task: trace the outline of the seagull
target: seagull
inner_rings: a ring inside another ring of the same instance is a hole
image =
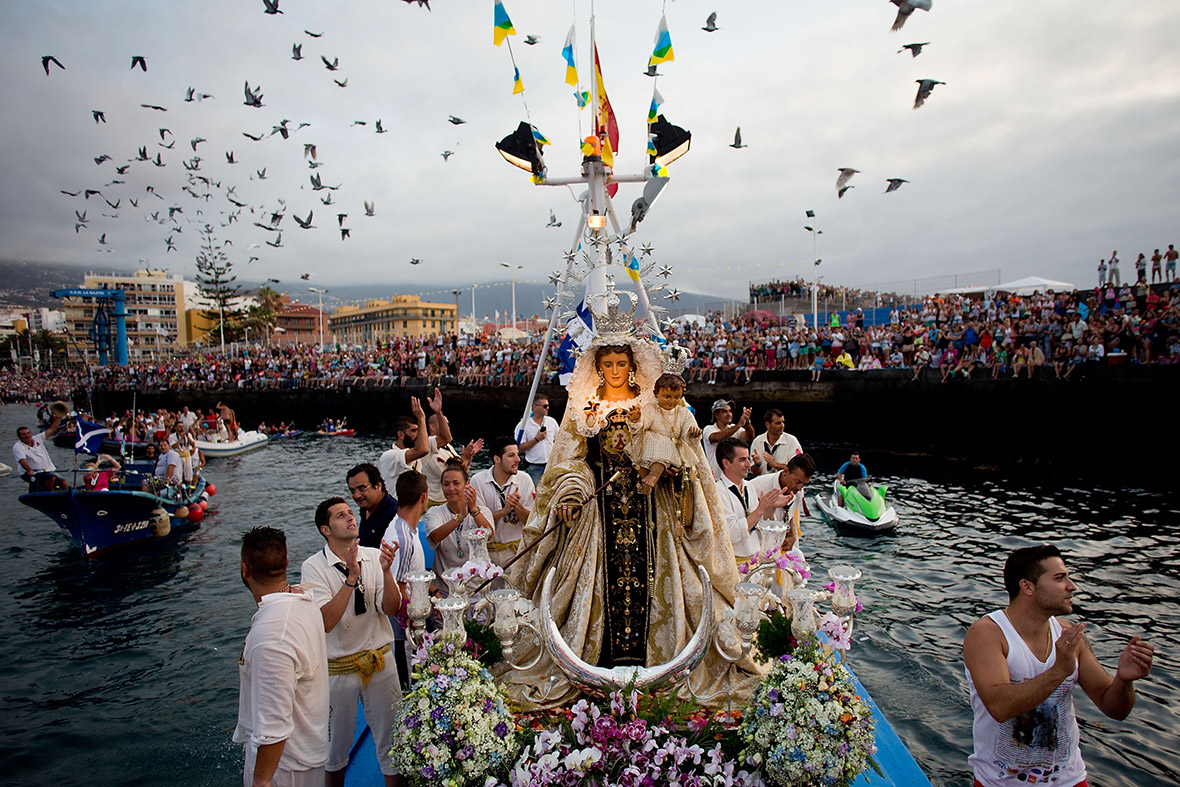
[[[94,158],[96,165],[100,165],[107,160],[111,160],[110,156],[106,154],[103,154]]]
[[[929,42],[925,42],[921,43],[914,43],[903,45],[902,49],[898,50],[898,54],[910,49],[912,57],[917,57],[922,51],[923,47],[929,45]]]
[[[460,125],[468,122],[463,119],[453,115],[450,115],[448,118],[449,122],[455,125]]]
[[[348,215],[347,213],[338,213],[337,216],[338,222],[338,226],[342,227],[344,222]]]
[[[412,265],[417,265],[421,263],[422,261],[418,258],[410,258],[412,259],[408,262]]]
[[[351,125],[354,126],[363,126],[367,125],[367,121],[361,120],[354,120]]]
[[[250,256],[248,259],[248,263],[246,264],[249,264],[260,259],[259,257],[255,256]]]
[[[650,64],[645,72],[643,72],[645,76],[653,77],[657,77],[661,75],[657,71],[657,64]]]
[[[86,218],[87,211],[83,211],[81,212],[75,211],[77,221],[83,224],[87,223],[87,216]]]
[[[310,31],[305,29],[304,32],[311,37],[318,38],[322,36],[323,32],[318,33],[314,33]]]
[[[234,164],[238,163],[234,156],[234,151],[229,151],[225,153],[227,164]]]
[[[301,52],[302,44],[297,43],[292,45],[292,59],[297,61],[303,59],[303,56]]]
[[[168,110],[165,107],[157,105],[147,104],[140,104],[141,107],[163,112]]]
[[[333,78],[333,82],[339,87],[343,88],[347,87],[348,79],[346,78],[342,81],[334,79]]]
[[[106,238],[106,233],[103,233],[98,240],[98,241],[101,245],[105,245],[107,243]]]
[[[315,144],[304,143],[304,154],[305,158],[309,157],[314,160],[317,158],[317,150]]]
[[[266,166],[260,170],[256,171],[258,179],[261,180],[266,180]]]
[[[923,105],[926,99],[931,93],[935,85],[946,84],[943,82],[930,79],[921,79],[916,81],[919,85],[914,104],[913,109],[917,109]]]
[[[527,34],[523,42],[528,45],[534,45],[540,42],[541,38],[535,35]]]
[[[185,103],[190,103],[194,101],[194,95],[195,91],[193,87],[189,86],[186,90],[186,95],[184,99]]]
[[[71,192],[64,190],[60,190],[62,194],[69,196],[74,197],[78,196],[81,192],[81,190],[77,191]]]
[[[297,216],[293,214],[293,219],[302,229],[309,229],[313,228],[312,221],[314,211],[309,211],[309,216],[305,219],[301,219]]]
[[[375,216],[375,202],[364,201],[364,205],[365,215],[370,217]]]
[[[553,211],[551,209],[550,213],[549,222],[545,227],[561,227],[563,222],[557,221],[556,217]]]
[[[888,179],[887,178],[888,186],[885,193],[889,193],[897,190],[904,183],[908,183],[908,180],[897,178],[892,178]]]
[[[717,14],[714,10],[707,18],[705,26],[701,30],[712,33],[719,29],[716,25]]]
[[[245,96],[244,104],[252,107],[259,108],[263,107],[262,100],[263,96],[259,87],[258,91],[251,91],[247,80],[244,87]]]
[[[330,61],[325,56],[321,55],[321,59],[328,71],[334,71],[338,70],[338,64],[339,58],[337,57]]]
[[[284,139],[288,139],[290,132],[286,125],[290,122],[288,119],[283,119],[280,124],[274,126],[270,135],[280,134]]]
[[[120,175],[124,175],[130,168],[130,163],[122,166],[116,167],[116,173]]]
[[[838,198],[842,198],[847,191],[852,188],[856,188],[852,184],[847,186],[841,187],[838,191]]]
[[[327,195],[321,198],[322,204],[327,205],[332,205],[333,203],[332,194],[330,190]]]
[[[839,174],[836,184],[836,189],[839,191],[845,187],[854,174],[859,173],[859,170],[845,167],[838,170]]]
[[[449,150],[445,150],[440,154],[444,159],[444,161],[447,161],[451,155],[454,155],[454,152]]]
[[[166,239],[166,253],[173,251],[175,251],[175,246],[173,238],[171,236]]]
[[[137,65],[146,73],[147,69],[146,61],[144,56],[132,56],[130,69],[133,70]]]
[[[387,133],[387,129],[383,128],[381,119],[377,119],[375,122],[375,127],[376,133],[380,134]]]
[[[737,149],[748,147],[748,146],[742,143],[741,138],[740,126],[736,128],[734,142],[729,146]]]
[[[96,124],[100,123],[98,122],[106,123],[105,115],[103,111],[96,110],[92,110],[92,115]]]
[[[280,0],[263,0],[265,9],[264,14],[274,15],[284,13],[278,8]]]
[[[266,241],[267,245],[276,248],[280,248],[282,244],[282,235],[281,231],[279,231],[275,241]]]
[[[898,13],[891,30],[895,32],[901,29],[910,15],[918,8],[927,11],[931,11],[932,0],[888,0],[898,7]]]
[[[84,198],[88,200],[92,196],[96,195],[101,196],[101,191],[97,190],[87,189],[84,192]]]
[[[309,273],[304,273],[300,275],[301,280],[305,281],[310,280],[311,276]]]
[[[190,140],[190,144],[194,152],[195,152],[199,143],[207,141],[206,139],[197,137]]]
[[[261,141],[264,137],[264,135],[253,135],[247,132],[242,132],[244,136],[254,141]]]
[[[50,63],[57,65],[60,69],[65,70],[64,65],[54,56],[50,55],[46,55],[41,58],[42,65],[47,76],[50,74]]]
[[[341,239],[342,241],[350,237],[350,228],[346,228],[340,227]]]
[[[112,203],[104,197],[104,202],[112,209],[117,211],[120,206],[121,202],[121,198],[117,199],[115,203]]]

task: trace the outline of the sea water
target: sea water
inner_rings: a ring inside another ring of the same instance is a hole
[[[388,445],[388,434],[351,438],[303,437],[230,459],[212,460],[205,474],[219,488],[201,528],[172,542],[90,560],[83,558],[51,521],[16,501],[26,486],[15,477],[0,479],[0,660],[5,664],[0,682],[0,772],[6,785],[240,785],[242,754],[230,740],[236,718],[239,653],[255,607],[239,576],[240,534],[258,524],[281,527],[287,532],[293,582],[302,560],[324,545],[313,523],[314,507],[329,496],[347,496],[344,473],[356,463],[375,460]],[[1180,643],[1180,571],[1176,559],[1180,530],[1180,508],[1167,477],[1144,478],[1142,489],[1098,482],[1029,480],[1016,471],[939,467],[869,453],[864,459],[899,511],[901,523],[894,534],[866,537],[837,531],[816,516],[803,520],[804,547],[818,579],[837,563],[851,563],[864,572],[857,589],[866,610],[857,618],[849,662],[935,785],[970,785],[971,716],[960,650],[969,623],[1006,603],[1000,575],[1004,556],[1015,547],[1048,540],[1059,545],[1079,587],[1073,616],[1089,622],[1087,636],[1100,662],[1112,673],[1120,651],[1132,634],[1143,634],[1157,647],[1153,674],[1136,684],[1139,700],[1128,721],[1107,720],[1086,697],[1076,697],[1083,751],[1093,785],[1134,787],[1180,783],[1180,683],[1176,669]],[[32,407],[8,406],[0,414],[0,434],[14,439],[17,425],[36,425]],[[820,470],[807,495],[824,490],[845,454],[819,449]],[[70,479],[71,451],[51,447],[53,459]]]

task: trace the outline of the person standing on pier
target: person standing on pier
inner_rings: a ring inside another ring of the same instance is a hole
[[[302,563],[301,582],[310,592],[320,610],[326,641],[330,706],[328,718],[329,750],[326,766],[327,787],[342,787],[354,739],[358,697],[363,705],[366,720],[372,731],[377,757],[387,787],[399,784],[401,779],[391,761],[389,743],[402,694],[397,670],[390,661],[394,635],[389,616],[401,612],[402,588],[390,570],[398,559],[399,544],[383,541],[379,549],[359,546],[359,528],[348,502],[336,496],[320,503],[315,512],[315,525],[327,544]]]
[[[1100,259],[1097,269],[1098,275],[1098,285],[1100,289],[1106,286],[1107,270],[1107,264],[1105,259]]]
[[[287,582],[288,556],[285,533],[278,529],[262,526],[248,531],[242,538],[240,571],[242,580],[258,604],[238,662],[240,683],[238,718],[232,741],[244,744],[244,785],[274,785],[278,787],[319,787],[324,784],[324,768],[329,753],[329,680],[323,619],[311,593]]]
[[[1117,251],[1112,251],[1112,255],[1108,263],[1108,282],[1113,286],[1121,286],[1121,275],[1119,269],[1119,262]]]
[[[475,488],[479,504],[490,510],[493,516],[494,534],[488,545],[491,561],[502,566],[512,559],[521,546],[520,542],[523,526],[527,521],[536,496],[534,483],[527,473],[519,471],[520,458],[518,446],[513,438],[505,436],[493,439],[490,449],[493,466],[477,473],[471,477],[471,485]]]
[[[1153,646],[1136,634],[1121,652],[1113,679],[1098,662],[1083,636],[1086,623],[1060,622],[1055,616],[1071,613],[1076,589],[1057,547],[1047,544],[1014,550],[1005,561],[1003,579],[1010,601],[1006,609],[995,611],[975,622],[964,637],[963,656],[974,716],[973,731],[974,750],[969,759],[978,787],[995,787],[1015,783],[1051,782],[1066,787],[1087,785],[1086,768],[1079,749],[1079,732],[1072,700],[1073,687],[1078,684],[1107,717],[1124,720],[1135,705],[1134,681],[1148,676],[1153,665]]]

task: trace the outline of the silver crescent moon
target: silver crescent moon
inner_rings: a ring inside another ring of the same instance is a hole
[[[642,691],[655,689],[672,680],[678,680],[686,676],[702,660],[711,639],[713,618],[713,598],[711,581],[705,567],[698,566],[702,589],[703,601],[698,625],[692,637],[683,649],[670,662],[650,667],[626,666],[603,668],[588,664],[575,654],[563,638],[551,614],[552,586],[556,569],[550,568],[542,586],[539,608],[541,618],[543,643],[551,658],[570,683],[590,693],[604,696],[633,684],[635,689]]]

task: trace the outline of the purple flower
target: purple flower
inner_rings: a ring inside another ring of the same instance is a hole
[[[484,705],[484,711],[489,714],[494,708],[494,701],[490,698],[486,698]]]
[[[509,731],[506,723],[502,721],[495,726],[493,731],[500,739],[504,739],[507,735]]]
[[[419,720],[416,714],[412,714],[407,716],[404,723],[407,728],[412,729],[419,727]]]

